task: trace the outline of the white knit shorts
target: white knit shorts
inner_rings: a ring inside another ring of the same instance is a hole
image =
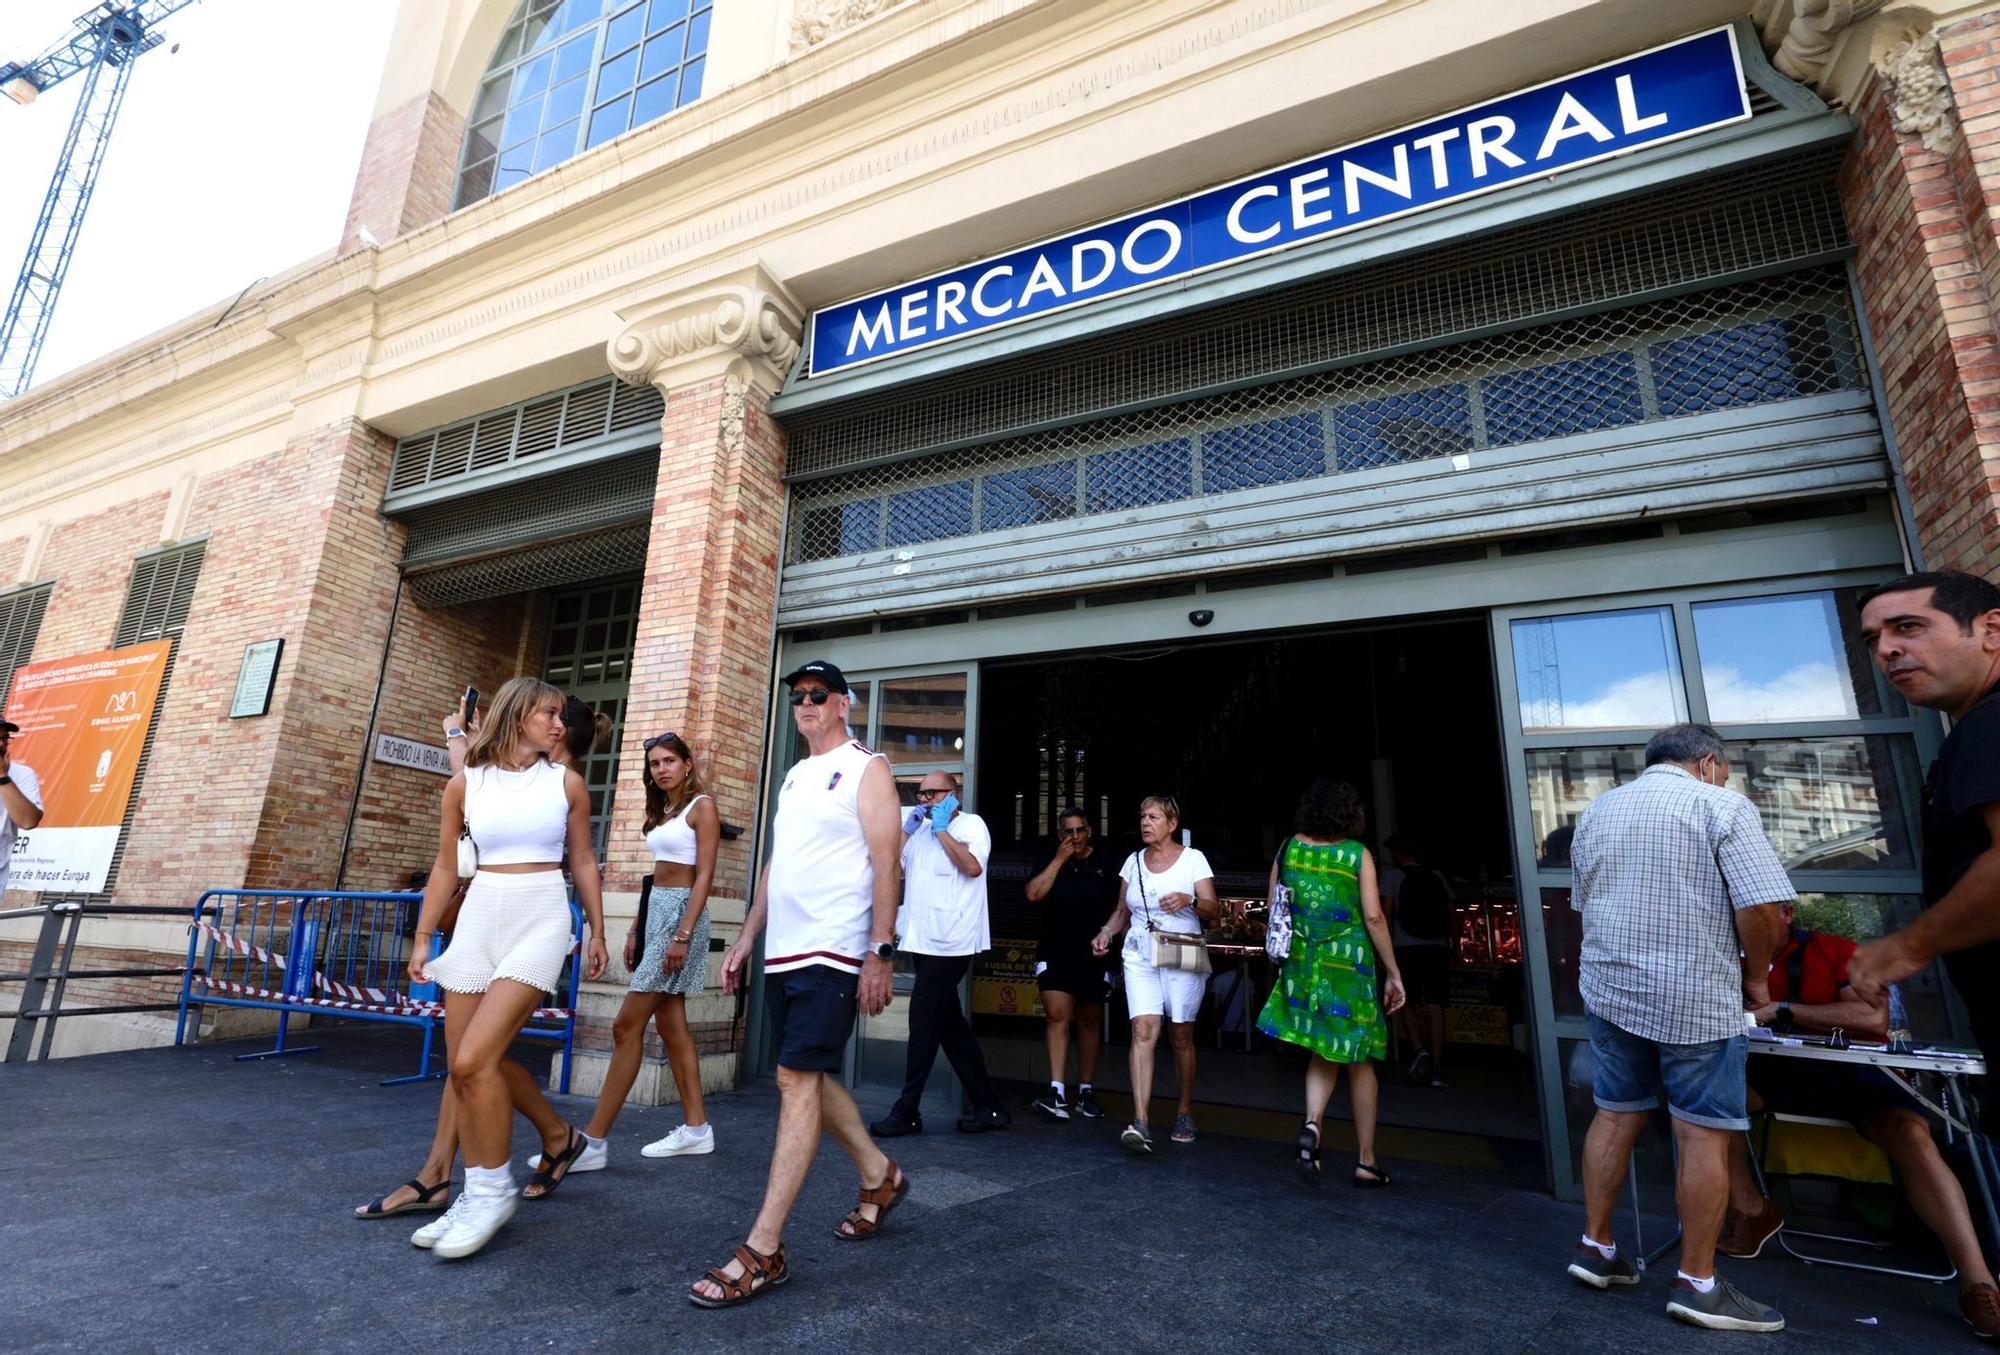
[[[545,992],[554,993],[573,940],[567,886],[559,869],[518,875],[479,871],[472,879],[445,952],[428,963],[428,974],[441,988],[458,993],[484,993],[495,979],[510,979]]]
[[[1163,1016],[1169,1023],[1192,1022],[1197,1016],[1206,988],[1208,975],[1176,969],[1160,969],[1127,949],[1123,954],[1123,975],[1129,1016]]]

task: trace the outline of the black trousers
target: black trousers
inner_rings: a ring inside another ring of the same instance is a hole
[[[908,1121],[918,1118],[923,1089],[941,1047],[975,1109],[1000,1109],[1000,1104],[989,1079],[982,1052],[959,1000],[959,986],[969,970],[972,956],[915,956],[916,972],[910,1003],[905,1085],[892,1113]]]

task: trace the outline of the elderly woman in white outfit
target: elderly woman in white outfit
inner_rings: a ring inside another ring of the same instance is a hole
[[[444,992],[446,1033],[466,1175],[465,1189],[448,1214],[449,1226],[431,1250],[443,1258],[467,1257],[483,1247],[514,1212],[518,1201],[508,1154],[513,1110],[500,1066],[507,1050],[545,994],[555,990],[570,947],[570,921],[562,865],[566,853],[589,927],[587,976],[595,981],[605,969],[600,880],[590,837],[588,798],[583,777],[548,760],[563,737],[564,698],[557,689],[536,679],[517,676],[502,687],[482,728],[467,750],[465,770],[448,784],[443,798],[439,850],[426,891],[408,969],[414,982],[435,981]],[[480,856],[447,951],[431,961],[430,943],[455,888],[460,829],[467,828]],[[576,1134],[558,1162],[543,1167],[565,1172],[584,1148],[583,1135]]]
[[[1141,801],[1140,830],[1143,846],[1120,868],[1121,901],[1093,941],[1093,953],[1106,956],[1112,940],[1129,925],[1122,962],[1132,1039],[1129,1061],[1135,1119],[1121,1134],[1121,1141],[1137,1155],[1151,1153],[1154,1142],[1147,1122],[1160,1026],[1165,1020],[1176,1063],[1179,1097],[1172,1139],[1182,1144],[1195,1141],[1192,1105],[1196,1066],[1193,1024],[1206,989],[1206,974],[1156,967],[1152,960],[1154,932],[1199,935],[1203,920],[1213,920],[1221,911],[1211,868],[1203,853],[1176,840],[1180,812],[1174,798],[1155,796]]]

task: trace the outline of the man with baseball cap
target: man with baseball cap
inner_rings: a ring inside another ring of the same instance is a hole
[[[825,1131],[849,1154],[860,1174],[859,1204],[833,1230],[842,1241],[870,1240],[910,1189],[907,1177],[874,1143],[839,1075],[858,1010],[877,1016],[889,1003],[899,887],[900,805],[888,761],[848,736],[849,685],[836,665],[816,659],[785,676],[795,729],[807,743],[807,755],[784,774],[772,823],[771,850],[741,932],[722,964],[725,992],[737,991],[751,947],[763,933],[767,1017],[776,1046],[780,1117],[766,1194],[750,1234],[725,1265],[712,1269],[689,1290],[690,1302],[705,1308],[735,1306],[791,1278],[782,1233]]]
[[[11,737],[19,731],[19,725],[0,719],[0,806],[5,808],[4,822],[0,822],[0,892],[7,888],[13,852],[18,834],[36,827],[42,819],[43,808],[38,776],[30,766],[12,760],[10,750]]]

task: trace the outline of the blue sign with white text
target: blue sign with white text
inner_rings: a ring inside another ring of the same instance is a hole
[[[1724,27],[1166,204],[813,313],[810,374],[821,376],[1374,224],[1746,119],[1751,113],[1732,31]]]

